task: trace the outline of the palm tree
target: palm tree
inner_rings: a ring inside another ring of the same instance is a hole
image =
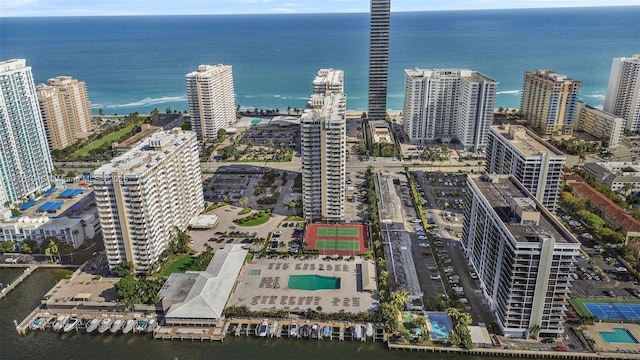
[[[49,246],[45,251],[45,255],[47,252],[46,250],[48,250],[49,254],[47,254],[51,257],[51,261],[54,262],[53,259],[53,254],[57,254],[58,258],[58,260],[60,263],[62,262],[57,243],[56,243],[54,239],[50,238],[52,239],[49,239]]]
[[[238,202],[239,202],[239,203],[243,208],[247,205],[249,201],[248,197],[244,196],[246,197],[241,197]]]
[[[394,292],[391,295],[391,302],[396,308],[399,311],[403,310],[410,299],[410,295],[406,289],[402,289],[402,290]]]
[[[538,335],[541,329],[539,324],[534,324],[529,330],[530,336],[535,339],[537,340],[538,339]]]

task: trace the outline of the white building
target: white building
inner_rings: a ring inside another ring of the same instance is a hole
[[[584,132],[601,140],[603,144],[611,148],[618,146],[621,142],[624,131],[625,120],[622,118],[601,110],[592,107],[581,102],[578,102],[578,119],[576,125],[576,130]]]
[[[562,170],[566,162],[566,156],[560,151],[552,146],[524,127],[516,125],[493,125],[490,130],[486,152],[486,172],[490,174],[513,174],[544,206],[553,211],[559,198]]]
[[[331,93],[332,94],[340,94],[344,93],[344,71],[331,68],[327,69],[320,69],[316,75],[312,83],[313,89],[313,93],[311,94],[317,95],[315,94],[323,95]]]
[[[640,54],[636,54],[629,58],[622,57],[613,59],[610,74],[606,97],[604,107],[605,111],[625,119],[626,123],[626,129],[632,131],[636,132],[640,131]]]
[[[636,162],[592,162],[583,164],[584,170],[593,176],[599,183],[608,187],[615,192],[626,195],[630,193],[636,193],[640,192],[640,163]]]
[[[125,261],[133,263],[137,271],[144,271],[155,265],[175,234],[175,227],[185,231],[191,219],[199,214],[204,208],[197,140],[195,133],[177,128],[170,131],[163,131],[155,133],[127,152],[113,159],[93,172],[93,182],[108,261],[111,269],[119,263]]]
[[[67,243],[77,249],[86,239],[94,237],[97,229],[99,229],[99,219],[95,216],[91,214],[85,214],[80,217],[67,217],[51,218],[47,216],[37,217],[22,217],[0,221],[0,242],[12,240],[16,242],[18,246],[25,240],[33,240],[41,244],[51,238],[53,238]]]
[[[0,62],[0,208],[7,202],[15,203],[21,200],[35,197],[38,193],[49,188],[53,177],[53,166],[49,151],[44,125],[41,115],[36,94],[31,67],[26,66],[26,59],[13,59]]]
[[[576,259],[579,254],[580,244],[562,224],[511,175],[483,175],[469,175],[467,182],[468,189],[465,209],[463,233],[461,242],[467,258],[478,275],[481,290],[504,333],[517,338],[528,338],[531,328],[538,324],[541,336],[563,336],[565,329],[565,315],[571,290]]]
[[[458,139],[466,150],[477,150],[485,147],[489,128],[493,121],[493,112],[498,82],[480,73],[466,69],[415,69],[405,71],[405,98],[403,114],[403,121],[404,129],[412,144],[430,144],[438,141],[449,142],[453,139]]]
[[[192,128],[197,134],[199,140],[213,139],[217,139],[219,129],[224,129],[236,122],[236,107],[232,68],[230,65],[219,64],[214,66],[210,65],[200,65],[197,71],[186,74],[187,94]]]
[[[336,87],[338,93],[328,89],[324,94],[315,94],[311,96],[308,105],[300,119],[301,125],[301,144],[303,205],[304,215],[307,219],[339,222],[344,220],[346,168],[346,97],[341,91],[342,87]],[[314,92],[316,88],[314,79]],[[341,69],[336,71],[342,73]]]

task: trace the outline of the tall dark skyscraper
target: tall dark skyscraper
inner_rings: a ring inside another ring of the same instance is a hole
[[[387,81],[388,73],[389,43],[390,17],[390,0],[371,0],[370,36],[369,77],[368,106],[368,117],[372,120],[385,120],[386,116]]]

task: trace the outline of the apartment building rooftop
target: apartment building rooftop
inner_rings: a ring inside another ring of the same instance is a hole
[[[554,147],[550,144],[539,137],[534,133],[523,126],[519,125],[501,124],[503,125],[492,125],[490,128],[499,134],[526,156],[536,156],[545,153],[550,153],[561,156],[566,156],[562,152]]]
[[[301,118],[301,122],[311,119],[320,120],[320,119],[325,120],[344,121],[344,116],[346,104],[346,97],[344,94],[322,95],[316,95],[311,96],[309,100],[309,106],[304,112]]]
[[[472,175],[468,178],[479,190],[496,213],[517,242],[535,242],[541,237],[552,237],[559,243],[574,243],[578,242],[558,221],[553,215],[536,200],[513,175],[484,175]]]
[[[135,146],[129,151],[113,159],[108,163],[101,166],[93,172],[94,176],[101,174],[109,174],[116,173],[132,175],[138,175],[143,174],[146,170],[154,167],[164,159],[178,146],[189,139],[195,136],[195,133],[176,128],[169,131],[156,132],[140,143]]]

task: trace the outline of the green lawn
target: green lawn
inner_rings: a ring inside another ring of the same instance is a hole
[[[173,273],[179,273],[184,272],[184,266],[191,262],[191,257],[190,255],[186,255],[180,258],[179,258],[171,264],[163,274],[163,276],[168,276],[172,274]]]
[[[88,156],[89,151],[94,148],[97,148],[107,143],[110,143],[118,140],[126,134],[132,131],[135,127],[140,126],[144,123],[144,120],[141,120],[136,123],[128,126],[116,132],[111,133],[104,137],[84,146],[76,151],[72,156],[76,158],[80,158]]]
[[[250,213],[252,209],[250,208],[252,207],[248,207],[243,209],[237,214],[240,215],[244,215]]]
[[[261,225],[269,221],[270,217],[270,214],[265,214],[263,215],[258,217],[253,220],[248,221],[244,223],[236,223],[237,225],[245,227],[256,226]]]

